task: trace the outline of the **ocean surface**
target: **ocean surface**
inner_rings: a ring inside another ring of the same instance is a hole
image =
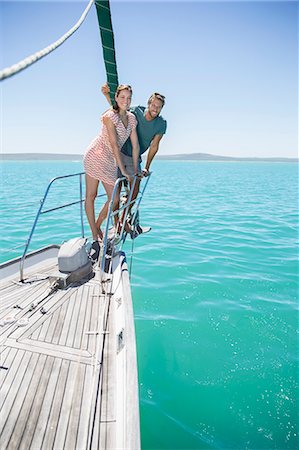
[[[154,161],[153,172],[142,206],[140,223],[152,226],[152,232],[135,240],[132,274],[132,290],[137,338],[142,444],[142,450],[232,449],[271,450],[298,449],[298,194],[298,165],[290,163],[186,162]],[[83,171],[81,162],[1,162],[1,262],[21,254],[48,181],[55,176]],[[79,206],[41,216],[30,250],[52,243],[58,243],[80,234]],[[46,205],[49,209],[66,200],[73,201],[78,188],[78,179],[71,179],[66,183],[58,182]],[[129,241],[126,246],[129,256],[132,245]]]

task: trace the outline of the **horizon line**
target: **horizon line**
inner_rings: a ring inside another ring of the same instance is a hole
[[[222,155],[203,152],[192,152],[190,153],[185,153],[163,154],[157,154],[155,158],[158,159],[166,159],[174,157],[177,158],[181,158],[194,156],[201,157],[199,156],[208,157],[226,159],[272,159],[295,160],[299,161],[299,157],[273,156],[238,156]],[[83,158],[84,154],[76,153],[51,153],[47,152],[43,153],[37,152],[7,152],[9,153],[2,152],[0,155],[0,159],[7,158],[11,156],[18,157],[38,156],[44,159],[47,157],[59,157],[59,159],[67,158]]]

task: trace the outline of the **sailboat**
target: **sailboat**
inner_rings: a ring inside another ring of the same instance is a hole
[[[0,265],[1,283],[0,334],[1,344],[0,381],[1,385],[0,412],[0,440],[2,449],[123,449],[140,450],[140,430],[136,344],[129,269],[123,246],[127,236],[123,226],[118,237],[111,235],[111,224],[116,213],[123,215],[124,223],[128,219],[133,228],[137,226],[140,203],[150,177],[144,180],[137,199],[132,200],[133,185],[131,191],[124,191],[119,210],[115,213],[110,205],[99,259],[93,264],[88,255],[88,241],[85,236],[83,216],[83,188],[84,172],[52,178],[46,189],[35,218],[22,255]],[[81,224],[81,235],[64,243],[47,246],[35,251],[30,251],[30,246],[36,235],[36,226],[42,214],[51,214],[54,210],[67,208],[74,204],[78,205]],[[107,79],[112,98],[118,83],[109,1],[95,1],[102,40]],[[78,200],[46,210],[48,193],[54,190],[58,179],[61,183],[71,177],[78,178]],[[1,80],[15,75],[59,46],[77,30],[92,5],[91,1],[77,24],[57,42],[0,73]],[[123,179],[118,179],[114,189],[114,196]]]

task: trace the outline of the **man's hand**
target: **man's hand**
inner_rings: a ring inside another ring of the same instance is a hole
[[[137,172],[133,175],[136,177],[141,179],[142,177],[143,179],[143,173],[141,172]]]
[[[149,176],[149,170],[145,168],[142,170],[142,175],[145,177]]]

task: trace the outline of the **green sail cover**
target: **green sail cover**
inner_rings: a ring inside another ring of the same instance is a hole
[[[111,102],[114,103],[114,97],[118,83],[118,78],[116,62],[115,53],[114,37],[112,25],[109,0],[95,0],[95,2],[102,43],[104,61],[106,70],[107,77],[107,81],[110,89],[110,94]]]

